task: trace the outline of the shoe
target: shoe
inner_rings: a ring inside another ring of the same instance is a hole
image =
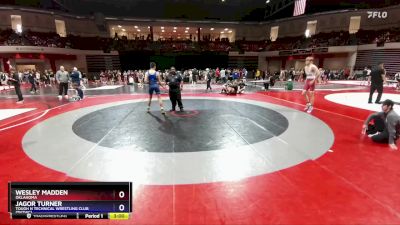
[[[147,113],[150,113],[150,107],[147,107]]]
[[[180,112],[184,112],[184,109],[182,108],[180,108]]]
[[[305,109],[304,107],[304,111],[308,111],[309,107],[310,109],[311,104],[309,103],[307,103]]]
[[[17,101],[16,104],[23,104],[24,102],[24,100],[20,100],[22,101]]]
[[[380,134],[380,132],[375,132],[377,133],[369,134],[368,137],[372,137],[376,135]]]
[[[313,107],[314,106],[310,105],[307,111],[307,113],[311,113],[313,111]]]
[[[60,95],[58,97],[60,101],[62,98],[62,96]]]
[[[164,109],[161,109],[161,114],[165,115],[165,113]]]
[[[375,102],[375,104],[382,104],[382,102]]]
[[[176,111],[174,110],[176,109],[172,109],[168,111],[173,112]]]
[[[68,99],[68,95],[65,95],[64,98],[67,99]]]
[[[30,91],[31,95],[32,94],[36,93],[34,91]]]
[[[372,104],[373,103],[369,101],[368,104]]]

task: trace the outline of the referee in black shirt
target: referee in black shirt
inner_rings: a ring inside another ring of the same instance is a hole
[[[385,71],[384,67],[384,63],[379,63],[378,66],[373,69],[369,77],[369,81],[371,84],[370,89],[370,93],[368,103],[371,104],[372,102],[372,98],[373,94],[375,91],[376,90],[378,91],[378,95],[376,100],[375,103],[378,104],[379,104],[382,96],[383,90],[383,83],[386,83]]]
[[[183,106],[181,98],[181,91],[183,87],[182,77],[178,74],[177,75],[176,71],[174,67],[171,67],[170,73],[168,75],[166,81],[169,86],[169,94],[172,105],[172,109],[169,111],[175,111],[176,105],[177,102],[178,104],[181,112],[183,112]]]
[[[20,86],[20,81],[18,73],[16,72],[14,68],[11,68],[10,71],[10,77],[9,79],[14,86],[14,88],[18,98],[17,104],[22,104],[24,102],[24,98],[23,98]]]

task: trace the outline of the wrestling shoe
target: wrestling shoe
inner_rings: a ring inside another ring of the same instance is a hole
[[[370,137],[370,138],[376,135],[380,134],[380,132],[375,132],[377,133],[369,134],[368,133],[368,137]]]
[[[309,107],[310,109],[311,104],[309,103],[307,103],[305,109],[304,107],[304,111],[308,111]]]
[[[311,113],[313,111],[313,107],[314,106],[310,105],[307,111],[307,113]]]

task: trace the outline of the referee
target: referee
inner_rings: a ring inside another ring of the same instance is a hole
[[[183,85],[182,78],[178,73],[177,75],[175,68],[173,67],[171,67],[170,72],[167,77],[166,82],[168,84],[169,88],[169,96],[171,101],[172,107],[171,112],[175,111],[176,106],[177,102],[180,109],[181,113],[182,112],[184,111],[182,102],[181,97],[181,90],[183,89]]]
[[[370,89],[370,93],[368,101],[369,104],[373,103],[372,102],[372,98],[375,91],[379,92],[375,102],[377,104],[379,104],[382,96],[383,90],[383,84],[386,83],[386,78],[385,76],[386,72],[384,67],[384,63],[378,63],[377,67],[376,67],[373,69],[369,78],[369,82],[371,83]]]

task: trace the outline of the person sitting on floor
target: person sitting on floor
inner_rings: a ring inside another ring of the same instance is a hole
[[[238,88],[238,83],[235,79],[235,81],[229,81],[224,85],[223,86],[222,91],[221,89],[221,93],[224,93],[228,95],[233,95],[237,94]]]
[[[245,80],[241,80],[238,85],[238,88],[237,93],[240,94],[244,93],[245,87],[246,86],[247,86],[244,81]]]
[[[223,93],[227,93],[227,90],[231,83],[232,82],[228,80],[225,84],[222,85],[222,88],[220,93],[222,94]]]
[[[362,134],[366,134],[375,142],[384,143],[388,143],[390,148],[393,150],[397,150],[396,140],[398,139],[400,132],[399,133],[400,123],[400,118],[398,114],[393,110],[394,102],[388,99],[383,102],[382,107],[382,111],[370,115],[364,123],[362,130]],[[373,120],[373,124],[369,124],[372,122]]]

